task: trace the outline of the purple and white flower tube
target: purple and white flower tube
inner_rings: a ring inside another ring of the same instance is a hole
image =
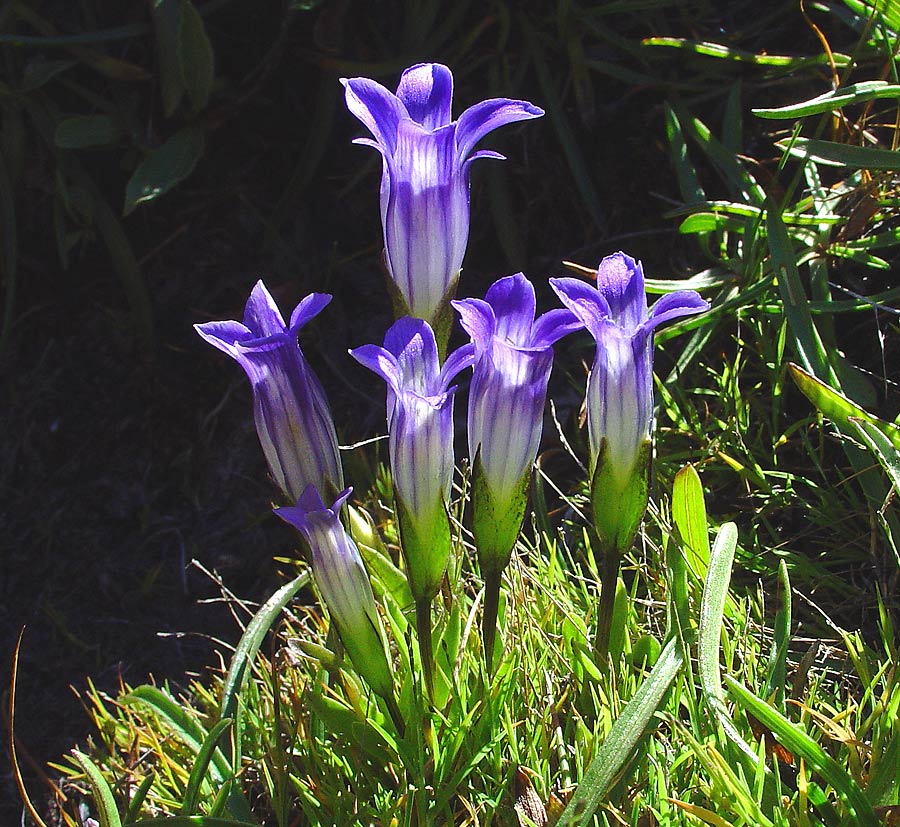
[[[428,601],[437,593],[448,562],[450,547],[450,534],[447,508],[454,465],[453,438],[453,401],[455,389],[449,384],[459,371],[472,364],[472,347],[464,346],[452,353],[441,369],[434,333],[426,320],[403,316],[386,333],[383,347],[367,345],[352,350],[351,355],[387,382],[387,419],[390,459],[403,550],[411,590],[416,602]]]
[[[441,64],[423,63],[404,70],[395,94],[369,78],[343,79],[347,108],[369,129],[374,139],[360,138],[354,142],[371,146],[382,154],[383,166],[380,200],[387,270],[402,300],[400,316],[407,314],[427,320],[437,329],[455,291],[467,244],[469,229],[469,168],[472,161],[480,157],[503,158],[499,153],[484,150],[472,153],[477,142],[491,131],[508,123],[543,116],[543,110],[527,102],[502,98],[486,100],[467,109],[456,121],[451,120],[453,77],[449,69]]]
[[[590,449],[592,499],[595,525],[603,542],[621,554],[632,543],[647,504],[653,411],[653,334],[657,327],[674,319],[706,311],[710,305],[693,290],[676,291],[663,296],[648,310],[641,264],[621,251],[603,259],[598,266],[596,287],[576,278],[551,279],[550,283],[563,303],[579,318],[595,339],[597,347],[587,386],[587,415]]]
[[[532,466],[536,457],[542,432],[544,407],[553,358],[552,345],[564,335],[584,326],[570,311],[563,309],[552,310],[535,319],[535,289],[522,273],[498,279],[489,289],[483,299],[464,299],[452,303],[475,348],[474,372],[469,394],[468,421],[469,453],[473,471],[473,531],[483,572],[500,573],[507,564],[523,519]]]
[[[311,550],[313,575],[353,666],[377,694],[387,698],[391,696],[393,680],[386,654],[383,633],[368,575],[357,547],[341,523],[340,511],[353,489],[348,488],[341,493],[330,508],[326,506],[315,487],[308,484],[294,507],[275,508],[276,515],[301,531]]]
[[[236,360],[245,371],[252,385],[254,417],[257,431],[270,471],[281,489],[291,502],[296,502],[310,483],[325,496],[333,496],[344,487],[335,429],[323,388],[304,357],[297,341],[298,331],[330,302],[331,295],[314,293],[307,296],[294,309],[288,327],[263,282],[258,281],[246,304],[243,321],[214,321],[194,326],[201,337]]]

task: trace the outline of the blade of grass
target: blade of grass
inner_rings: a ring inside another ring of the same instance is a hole
[[[848,421],[860,439],[873,453],[888,475],[896,492],[900,495],[900,451],[876,424],[866,420],[850,417]]]
[[[802,102],[775,108],[750,109],[757,117],[769,119],[792,119],[836,110],[846,105],[864,102],[875,99],[900,97],[900,86],[889,84],[885,81],[878,80],[854,84],[831,91]]]
[[[559,84],[552,79],[549,68],[535,34],[525,15],[519,15],[519,21],[529,55],[534,65],[543,98],[543,103],[554,125],[559,140],[581,198],[596,227],[602,228],[605,224],[600,206],[600,200],[594,186],[583,155],[580,150],[558,95]]]
[[[232,719],[224,717],[210,731],[204,740],[196,757],[188,781],[180,810],[180,815],[189,816],[196,808],[201,785],[217,748],[218,743],[222,735],[232,725]]]
[[[863,147],[816,139],[798,137],[790,141],[782,140],[775,143],[777,147],[795,157],[805,160],[811,160],[825,165],[858,169],[895,171],[900,170],[900,153],[893,150],[870,147]]]
[[[785,747],[796,756],[801,758],[831,786],[846,806],[851,823],[860,827],[880,827],[880,823],[864,793],[838,762],[825,753],[821,746],[796,725],[791,722],[729,675],[725,674],[725,679],[730,693],[740,707],[752,715],[765,727],[772,732]]]
[[[122,824],[111,788],[97,766],[84,754],[76,750],[72,750],[72,755],[86,775],[89,782],[95,803],[98,809],[98,814],[101,827],[121,827]]]

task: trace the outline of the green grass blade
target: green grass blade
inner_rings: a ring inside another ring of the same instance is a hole
[[[529,55],[534,65],[543,100],[541,100],[553,125],[572,174],[573,180],[585,207],[597,228],[605,225],[600,205],[600,201],[583,155],[579,147],[558,94],[559,84],[553,80],[542,49],[525,15],[521,15],[519,19]]]
[[[858,425],[850,420],[866,423],[879,430],[896,451],[900,451],[900,428],[871,414],[838,391],[793,363],[789,363],[788,368],[792,378],[799,389],[822,414],[847,433],[852,435],[858,433]]]
[[[861,419],[850,417],[849,422],[862,442],[871,450],[888,475],[896,492],[900,495],[900,451],[875,423]]]
[[[811,316],[808,299],[799,275],[796,256],[778,209],[775,204],[770,202],[766,220],[766,224],[773,268],[777,276],[777,283],[789,329],[796,350],[805,370],[824,379],[832,379],[832,372],[825,347]]]
[[[635,694],[623,709],[587,770],[583,778],[557,823],[557,827],[571,827],[576,824],[585,827],[591,820],[616,776],[629,758],[634,748],[641,739],[648,724],[657,710],[683,662],[679,647],[673,637],[665,646],[656,664]]]
[[[900,171],[900,155],[897,151],[872,147],[863,147],[816,139],[798,137],[792,140],[784,140],[776,142],[776,146],[793,156],[805,160],[811,160],[825,165],[858,169]]]
[[[761,724],[772,732],[785,747],[797,757],[801,758],[832,787],[848,809],[849,823],[859,827],[880,827],[880,823],[867,799],[858,785],[834,759],[827,755],[820,745],[798,727],[727,674],[725,678],[730,693],[739,706],[754,716]]]
[[[147,795],[155,779],[154,773],[149,773],[141,782],[130,801],[124,819],[126,825],[136,820],[140,814],[140,810]]]
[[[98,811],[100,827],[121,827],[121,821],[112,792],[105,778],[95,764],[84,754],[76,750],[72,750],[72,755],[87,776]]]
[[[812,58],[802,58],[779,55],[759,54],[742,49],[729,47],[718,43],[674,37],[650,37],[643,40],[641,45],[679,48],[696,54],[739,62],[767,66],[788,67],[795,69],[805,66],[828,63],[828,56],[822,55]],[[836,53],[832,55],[837,66],[847,66],[851,61],[850,56]]]
[[[774,626],[774,634],[767,667],[768,673],[764,693],[765,697],[774,697],[777,708],[784,713],[784,695],[786,679],[786,663],[790,634],[792,611],[792,591],[786,562],[782,559],[779,564],[778,577],[778,596],[779,604],[776,614]]]
[[[217,747],[220,738],[232,723],[231,718],[226,718],[219,721],[210,731],[200,747],[188,780],[180,812],[181,815],[191,815],[196,808],[201,784],[206,774]]]
[[[772,119],[792,119],[837,110],[844,106],[882,98],[900,98],[900,87],[880,80],[854,84],[831,91],[802,102],[781,107],[752,109],[752,113],[761,118]]]
[[[671,106],[665,104],[664,109],[667,135],[673,164],[682,198],[686,204],[694,204],[706,201],[707,197],[698,177],[696,170],[689,157],[684,133],[678,116]]]
[[[266,635],[284,608],[298,592],[309,584],[311,577],[307,570],[280,588],[264,603],[251,620],[241,638],[230,663],[224,684],[221,711],[221,717],[235,719],[237,712],[238,695],[245,676],[257,653]]]

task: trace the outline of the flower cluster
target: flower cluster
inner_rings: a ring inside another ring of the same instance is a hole
[[[348,108],[374,136],[357,141],[374,147],[382,154],[381,209],[387,270],[392,281],[398,318],[380,344],[353,348],[351,355],[386,382],[386,418],[395,507],[406,577],[416,610],[420,661],[429,695],[433,692],[430,610],[445,578],[454,548],[450,504],[455,463],[453,413],[457,376],[472,367],[467,419],[469,466],[471,470],[471,526],[485,588],[483,620],[485,656],[490,669],[501,579],[524,521],[532,469],[539,449],[555,342],[583,328],[596,340],[596,352],[586,387],[593,518],[599,539],[611,553],[621,554],[635,538],[647,503],[653,408],[652,384],[653,332],[662,324],[709,307],[693,290],[670,293],[648,310],[641,263],[620,252],[600,262],[595,285],[572,277],[549,280],[563,305],[537,316],[536,289],[521,272],[495,281],[484,297],[453,300],[467,243],[469,223],[469,168],[474,158],[503,156],[473,149],[495,127],[544,114],[528,102],[494,98],[470,107],[455,121],[451,119],[452,74],[440,64],[421,64],[404,71],[395,94],[365,77],[343,80]],[[298,346],[298,332],[328,304],[330,296],[312,293],[297,304],[287,325],[261,281],[248,300],[242,321],[210,322],[196,327],[202,337],[237,360],[251,381],[257,430],[271,473],[287,504],[276,513],[299,530],[307,547],[313,575],[351,663],[376,694],[391,702],[393,677],[384,632],[363,559],[346,526],[349,488],[344,489],[337,439],[324,391]],[[443,358],[453,309],[471,341]]]

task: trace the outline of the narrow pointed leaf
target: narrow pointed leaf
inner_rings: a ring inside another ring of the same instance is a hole
[[[669,640],[656,664],[634,696],[625,706],[587,770],[584,777],[557,823],[557,827],[585,826],[590,823],[617,775],[631,756],[633,750],[643,736],[645,729],[656,712],[683,662],[680,651],[674,639]]]
[[[85,754],[73,749],[72,754],[76,761],[87,776],[99,815],[100,827],[121,827],[121,821],[112,791],[103,775],[94,763]]]
[[[880,827],[880,822],[863,792],[857,784],[838,763],[825,752],[820,745],[802,730],[726,673],[725,678],[731,696],[744,710],[752,715],[766,728],[771,731],[788,750],[796,756],[805,760],[809,768],[821,776],[834,790],[847,807],[849,819],[847,823],[863,827]]]

